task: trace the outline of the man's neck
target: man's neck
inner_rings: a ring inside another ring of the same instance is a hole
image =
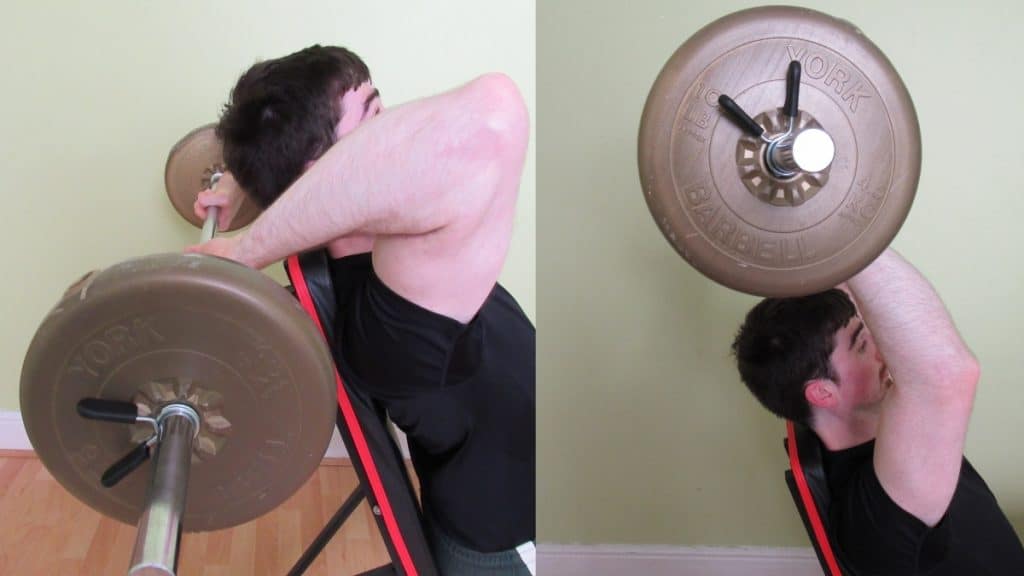
[[[839,416],[831,412],[820,411],[815,415],[812,427],[826,448],[831,451],[837,451],[859,445],[874,439],[877,434],[879,416],[878,412],[861,412]]]

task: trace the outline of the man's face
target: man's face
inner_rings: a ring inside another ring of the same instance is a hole
[[[335,138],[339,139],[356,129],[359,125],[380,113],[383,109],[379,92],[369,80],[343,94],[341,98],[341,116],[335,131]]]
[[[835,346],[829,359],[839,381],[836,387],[837,401],[836,408],[843,412],[852,412],[868,410],[877,410],[891,382],[886,365],[867,327],[858,315],[854,315],[848,323],[835,334]]]

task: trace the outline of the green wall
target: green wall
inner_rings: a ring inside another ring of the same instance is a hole
[[[215,120],[237,77],[256,60],[280,56],[315,43],[347,45],[365,58],[387,106],[442,91],[489,71],[503,71],[515,79],[534,113],[535,71],[535,10],[532,2],[511,2],[485,6],[472,0],[438,3],[380,1],[238,2],[140,2],[120,0],[96,3],[60,2],[19,2],[5,7],[0,23],[0,53],[4,54],[0,108],[0,183],[6,214],[3,236],[7,278],[0,286],[0,411],[19,411],[18,391],[22,360],[37,326],[68,285],[88,271],[141,255],[178,250],[198,240],[198,232],[175,213],[163,189],[163,167],[172,144],[195,127]],[[532,147],[523,177],[514,237],[502,279],[532,317],[535,309],[535,171]],[[280,265],[267,270],[281,280]]]
[[[687,266],[657,231],[641,195],[636,159],[636,140],[642,107],[655,77],[672,52],[698,28],[727,13],[756,4],[742,1],[596,2],[577,0],[538,3],[538,132],[540,325],[538,348],[538,538],[541,542],[804,546],[809,544],[784,482],[783,424],[758,406],[739,381],[727,350],[742,316],[757,299],[718,286]],[[1024,215],[1019,138],[1024,131],[1024,114],[1019,109],[1024,42],[1019,30],[1024,8],[1011,2],[820,2],[801,3],[854,22],[891,58],[915,99],[924,145],[924,162],[917,201],[894,245],[934,282],[984,369],[966,449],[1018,526],[1024,526],[1024,462],[1019,421],[1024,408],[1024,355],[1019,351],[1024,272],[1018,221]]]
[[[280,55],[316,42],[350,45],[368,61],[388,105],[442,90],[488,70],[506,71],[520,84],[536,122],[537,177],[544,192],[535,211],[533,150],[527,159],[513,244],[503,280],[538,322],[538,535],[545,542],[806,546],[806,539],[783,482],[782,424],[756,405],[737,379],[726,350],[739,320],[755,299],[717,286],[684,264],[653,225],[641,196],[636,169],[636,133],[646,93],[665,60],[684,39],[709,21],[753,2],[608,2],[541,0],[535,12],[531,2],[218,2],[141,3],[124,0],[97,5],[45,2],[8,7],[0,24],[0,50],[6,55],[1,98],[0,185],[8,212],[4,235],[8,279],[0,288],[0,411],[17,410],[21,361],[35,328],[66,286],[86,271],[144,254],[174,250],[194,241],[198,233],[177,216],[163,195],[162,170],[170,146],[192,127],[214,120],[236,76],[255,60]],[[984,369],[968,442],[968,455],[988,480],[1007,512],[1024,526],[1024,472],[1018,416],[1024,409],[1024,358],[1017,347],[1024,283],[1016,220],[1023,211],[1017,138],[1024,128],[1017,106],[1024,46],[1018,28],[1024,9],[1012,3],[816,2],[804,4],[855,22],[895,63],[915,99],[925,147],[919,198],[895,245],[936,284]],[[539,295],[534,290],[534,228],[540,222]]]

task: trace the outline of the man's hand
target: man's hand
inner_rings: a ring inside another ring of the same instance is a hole
[[[219,208],[217,227],[220,231],[228,229],[232,221],[237,214],[245,198],[245,194],[230,172],[224,172],[214,188],[201,191],[198,195],[193,207],[195,213],[201,220],[206,221],[208,207],[215,206]]]
[[[249,262],[244,258],[239,249],[239,245],[244,233],[233,236],[218,237],[204,243],[190,246],[185,249],[185,253],[197,253],[215,256],[235,261],[247,266],[255,268],[254,263]]]

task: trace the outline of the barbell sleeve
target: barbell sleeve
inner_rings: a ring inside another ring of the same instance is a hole
[[[174,576],[177,569],[177,562],[192,454],[192,445],[197,422],[184,414],[171,414],[161,421],[162,434],[154,456],[154,470],[146,507],[140,519],[128,576]]]

